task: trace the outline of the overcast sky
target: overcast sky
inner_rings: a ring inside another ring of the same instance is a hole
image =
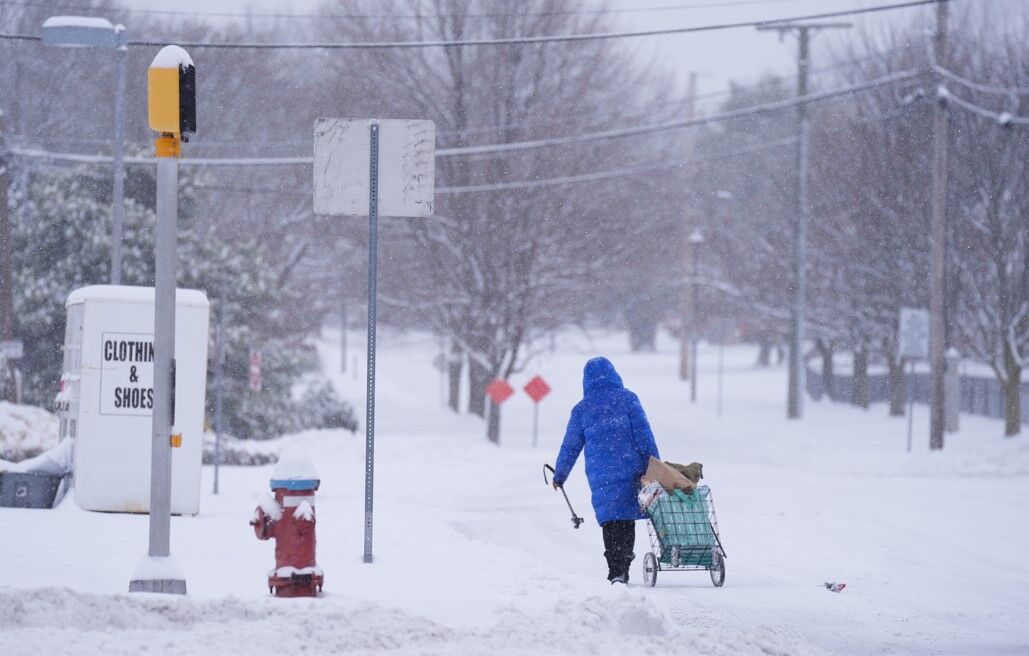
[[[725,88],[730,80],[745,82],[757,79],[765,72],[792,74],[796,67],[796,39],[788,38],[781,42],[775,32],[759,32],[753,28],[740,28],[735,30],[631,39],[631,43],[641,57],[657,59],[674,70],[684,85],[690,71],[697,71],[699,92],[717,91]],[[770,19],[895,4],[903,0],[610,0],[607,4],[616,11],[612,16],[619,29],[640,30]],[[139,9],[208,12],[242,12],[250,9],[257,13],[313,13],[320,0],[131,0],[126,4]],[[889,11],[849,18],[856,29],[872,28],[885,23],[907,24],[918,16],[932,16],[935,7],[927,6]],[[998,15],[998,20],[1012,12],[1029,13],[1029,0],[954,0],[955,11],[962,7]],[[817,69],[819,56],[830,41],[841,37],[828,32],[815,39],[812,53],[813,67]],[[337,4],[343,11],[345,1]]]

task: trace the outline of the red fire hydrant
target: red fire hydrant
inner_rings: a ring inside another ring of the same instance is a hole
[[[251,524],[260,540],[276,539],[275,554],[276,568],[268,573],[269,593],[284,597],[316,596],[322,591],[324,575],[316,562],[315,493],[321,481],[307,457],[283,455],[273,472],[270,484],[274,497],[266,495],[255,511]]]

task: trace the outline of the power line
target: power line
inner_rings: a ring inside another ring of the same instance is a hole
[[[479,12],[456,14],[433,13],[417,14],[391,14],[387,13],[371,14],[336,13],[309,14],[274,12],[197,12],[181,10],[143,9],[128,7],[111,8],[116,13],[180,16],[192,18],[199,17],[252,19],[303,19],[316,20],[339,19],[366,20],[424,20],[455,17],[470,18],[501,18],[505,17],[591,15],[686,11],[697,9],[775,4],[800,1],[796,0],[722,0],[688,5],[664,5],[644,7],[562,10],[510,13],[494,12]],[[47,8],[71,9],[77,11],[96,11],[96,7],[83,5],[47,3]],[[29,0],[0,0],[1,5],[40,6]]]
[[[985,93],[1010,96],[1015,95],[1029,95],[1029,88],[1021,87],[1005,87],[989,85],[973,81],[963,77],[941,66],[937,65],[933,67],[935,71],[944,77],[973,90]]]
[[[437,150],[437,156],[443,157],[515,151],[593,141],[599,141],[683,128],[745,117],[845,95],[916,77],[921,73],[910,70],[895,73],[844,88],[809,94],[788,99],[724,112],[701,118],[667,121],[662,123],[551,138],[499,144],[460,147]]]
[[[959,107],[966,111],[995,122],[1004,127],[1012,125],[1029,125],[1029,117],[1018,116],[1008,112],[995,112],[982,107],[955,95],[944,87],[940,87],[939,91],[940,97],[948,102],[952,102]]]
[[[434,190],[436,194],[444,195],[468,193],[528,189],[573,184],[629,176],[681,167],[701,160],[706,162],[710,160],[736,157],[761,151],[791,145],[797,142],[795,136],[774,141],[761,143],[746,147],[721,150],[702,154],[700,158],[668,160],[640,166],[600,171],[584,174],[537,179],[473,185],[439,187]],[[258,193],[304,197],[308,197],[309,193],[279,188],[263,187],[237,187],[222,185],[205,185],[195,185],[199,189],[237,193]]]
[[[616,169],[577,175],[532,180],[449,187],[436,188],[436,194],[451,194],[526,189],[586,182],[628,176],[674,168],[682,167],[697,160],[675,159],[642,166]],[[748,147],[703,154],[703,161],[738,156],[797,143],[795,137],[763,143]]]
[[[755,27],[763,24],[824,19],[845,16],[860,15],[913,7],[937,4],[951,0],[909,0],[911,1],[876,7],[861,8],[786,18],[744,21],[698,26],[622,32],[612,32],[457,40],[359,42],[285,43],[180,43],[181,47],[198,48],[298,49],[381,49],[515,45],[576,42],[657,36]],[[164,41],[130,41],[128,45],[145,46],[164,46]]]
[[[771,19],[741,21],[707,25],[634,31],[512,37],[481,39],[418,41],[277,43],[243,42],[177,42],[180,46],[189,48],[240,49],[290,49],[297,50],[320,49],[398,49],[477,46],[500,46],[557,43],[565,43],[672,35],[755,27],[761,25],[775,25],[781,23],[806,21],[876,13],[893,10],[938,4],[953,0],[911,0],[906,2],[879,6]],[[146,46],[151,47],[167,45],[167,41],[137,40],[127,42],[131,46]],[[0,34],[0,38],[14,38],[37,41],[41,38],[24,35]]]
[[[695,119],[683,119],[654,124],[571,135],[546,139],[462,147],[436,149],[436,157],[442,157],[502,153],[596,141],[601,141],[715,123],[779,110],[810,102],[816,102],[850,94],[918,76],[919,71],[903,71],[847,87],[729,111]],[[267,166],[308,165],[313,163],[313,157],[231,158],[182,158],[180,164],[186,166]],[[10,152],[16,156],[83,163],[109,163],[112,157],[101,155],[59,153],[35,149],[11,148]],[[125,157],[125,164],[154,164],[154,159],[149,157]]]

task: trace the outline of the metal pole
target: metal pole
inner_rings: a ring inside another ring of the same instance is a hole
[[[124,192],[125,102],[127,39],[124,30],[118,33],[120,43],[116,51],[117,71],[114,116],[114,144],[112,214],[111,272],[110,279],[112,285],[120,285],[122,280],[122,254],[124,227]]]
[[[934,106],[932,137],[932,181],[930,277],[930,449],[943,449],[944,443],[944,385],[945,349],[944,286],[947,227],[946,205],[948,164],[949,120],[945,99],[939,96]],[[948,6],[946,2],[937,4],[937,25],[935,37],[934,62],[945,66],[947,59],[947,20]],[[932,78],[938,90],[942,83],[935,72]]]
[[[13,287],[13,246],[8,197],[10,170],[10,160],[5,157],[3,116],[0,112],[0,341],[12,340],[14,336]],[[0,359],[0,400],[9,399],[7,385],[9,374],[8,363]]]
[[[533,429],[533,448],[536,448],[538,445],[538,431],[539,409],[539,402],[534,402]]]
[[[790,316],[790,339],[787,417],[793,419],[801,418],[803,414],[803,399],[802,395],[804,370],[802,351],[804,339],[805,303],[805,248],[807,212],[809,118],[806,103],[797,105],[798,134],[797,165],[797,202],[793,239],[793,291]],[[807,26],[798,26],[799,44],[797,96],[802,97],[807,94],[808,85],[810,32]]]
[[[341,340],[341,373],[347,373],[348,341],[348,337],[347,333],[348,327],[348,312],[345,288],[345,280],[341,288]]]
[[[213,494],[219,494],[219,473],[221,461],[220,448],[222,432],[223,402],[223,389],[222,385],[223,377],[224,350],[223,346],[224,332],[224,296],[219,300],[218,309],[218,316],[216,330],[216,353],[214,425],[216,438],[215,443],[214,470],[214,477]]]
[[[698,325],[696,303],[698,290],[697,281],[699,274],[699,261],[698,244],[691,241],[690,246],[691,267],[690,318],[690,402],[695,404],[697,397],[697,371],[698,367],[697,340]]]
[[[906,383],[906,388],[908,400],[908,420],[907,443],[907,452],[910,453],[912,449],[913,415],[913,403],[914,399],[911,389],[914,381],[913,377],[914,371],[914,359],[909,359],[909,368],[908,377]]]
[[[718,359],[718,379],[717,402],[717,416],[721,417],[723,409],[723,395],[724,373],[724,362],[725,328],[724,319],[722,323],[721,338],[719,342]]]
[[[173,376],[175,341],[175,312],[177,245],[177,200],[178,160],[174,157],[158,157],[157,162],[157,203],[155,273],[154,385],[154,400],[152,427],[149,544],[149,556],[154,557],[168,557],[170,550],[171,452],[170,440],[174,423],[173,408]]]
[[[446,374],[448,366],[448,358],[446,350],[446,343],[445,338],[441,335],[439,340],[440,354],[440,358],[439,387],[441,408],[445,408],[447,404],[446,391]]]
[[[366,454],[364,562],[370,564],[373,560],[372,542],[373,532],[374,432],[375,392],[375,373],[377,289],[377,244],[379,144],[379,124],[373,120],[370,127],[369,226],[367,358]]]

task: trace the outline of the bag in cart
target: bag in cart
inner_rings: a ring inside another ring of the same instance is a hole
[[[708,486],[700,486],[690,493],[680,490],[666,491],[655,483],[649,483],[640,493],[641,504],[648,517],[648,530],[652,549],[644,557],[644,582],[653,588],[659,571],[709,571],[712,582],[718,588],[724,584],[726,555],[721,543],[712,495]]]

